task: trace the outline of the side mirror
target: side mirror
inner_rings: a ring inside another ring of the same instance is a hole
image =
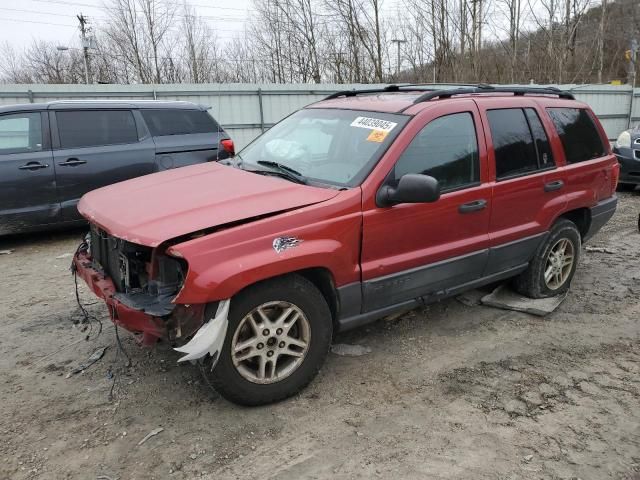
[[[376,202],[379,207],[388,207],[396,204],[405,203],[425,203],[434,202],[438,200],[440,196],[440,189],[438,181],[434,178],[427,175],[410,173],[403,175],[400,179],[398,184],[395,188],[389,185],[383,185],[378,192],[376,196]]]

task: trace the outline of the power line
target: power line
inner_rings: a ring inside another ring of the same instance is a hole
[[[75,17],[75,14],[64,14],[49,12],[43,12],[31,10],[17,9],[10,8],[4,7],[0,7],[0,11],[1,10],[16,12],[27,13],[39,15],[55,16],[64,17]],[[245,19],[229,17],[219,17],[198,15],[194,15],[174,14],[174,16],[184,18],[200,18],[207,19],[224,21],[241,22],[245,22]],[[91,19],[92,18],[105,22],[109,21],[110,19],[106,17],[91,15]]]
[[[38,21],[34,20],[16,19],[2,17],[1,16],[0,21],[5,21],[23,23],[31,23],[58,26],[77,28],[77,26],[68,24],[55,23],[51,22]]]
[[[0,21],[6,21],[20,23],[32,23],[49,25],[54,26],[70,27],[77,28],[77,25],[66,24],[51,22],[33,20],[19,19],[0,17]],[[242,34],[243,32],[240,30],[228,29],[214,28],[212,33],[222,32]],[[229,36],[219,35],[219,38],[229,39],[236,38],[233,36]],[[176,27],[172,30],[175,32],[179,32],[181,31],[179,27]]]
[[[31,1],[50,4],[57,4],[75,6],[94,8],[110,8],[98,5],[72,1],[62,0],[31,0]],[[247,11],[254,11],[254,9],[248,8],[226,7],[222,7],[210,5],[197,4],[193,4],[189,2],[186,2],[187,7],[188,6],[200,8],[210,8],[218,10],[230,10],[246,12]],[[185,5],[180,2],[164,2],[170,5],[181,7]]]

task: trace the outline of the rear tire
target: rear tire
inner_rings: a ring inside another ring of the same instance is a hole
[[[302,276],[295,274],[266,281],[247,288],[231,299],[229,315],[229,325],[219,361],[212,372],[209,366],[212,359],[205,359],[203,372],[217,392],[230,401],[242,405],[253,406],[271,403],[294,395],[306,386],[317,374],[324,362],[330,347],[332,336],[332,319],[330,310],[324,297],[314,284]]]
[[[560,219],[552,227],[547,238],[538,248],[528,267],[524,272],[514,279],[514,288],[521,294],[533,298],[543,298],[555,296],[566,292],[569,288],[578,263],[581,247],[581,239],[579,231],[574,223],[566,219]]]

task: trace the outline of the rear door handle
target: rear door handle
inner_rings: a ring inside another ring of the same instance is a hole
[[[559,190],[563,188],[564,184],[565,183],[561,180],[557,180],[546,183],[544,186],[544,190],[545,192],[549,192]]]
[[[460,205],[458,209],[460,213],[469,213],[481,210],[487,207],[487,201],[484,199],[477,200]]]
[[[43,164],[39,162],[30,162],[26,164],[19,167],[17,167],[21,170],[34,170],[34,171],[39,169],[48,168],[50,164]]]
[[[88,163],[84,160],[81,160],[77,158],[70,158],[63,162],[58,163],[59,166],[75,166],[84,164]]]

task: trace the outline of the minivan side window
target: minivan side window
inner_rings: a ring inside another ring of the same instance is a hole
[[[441,191],[451,190],[479,183],[480,178],[478,146],[473,118],[470,112],[462,112],[448,115],[434,119],[423,128],[414,138],[402,154],[395,165],[394,178],[397,183],[403,175],[410,173],[417,173],[431,176],[439,180]]]
[[[495,155],[496,178],[500,179],[524,174],[538,170],[538,162],[536,149],[528,122],[522,109],[514,108],[512,109],[499,109],[486,111],[487,113]]]
[[[138,135],[135,121],[132,112],[128,110],[79,110],[75,111],[56,111],[56,117],[57,127],[62,148],[71,148],[125,144],[138,142]]]
[[[143,109],[141,111],[144,119],[148,126],[152,136],[179,135],[183,134],[212,133],[222,130],[217,123],[206,111],[198,110],[176,109]]]
[[[587,110],[578,108],[548,108],[547,110],[555,126],[563,146],[567,163],[576,163],[604,156],[606,151],[599,132],[591,116]]]
[[[28,113],[20,113],[0,116],[0,155],[5,154],[33,152],[41,151],[43,142],[41,116],[39,112],[32,112]]]

